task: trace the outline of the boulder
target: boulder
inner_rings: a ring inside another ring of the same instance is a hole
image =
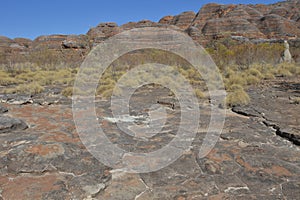
[[[136,23],[134,28],[138,28],[149,27],[156,27],[158,24],[155,22],[148,20],[142,20]]]
[[[292,58],[291,54],[289,50],[289,44],[285,39],[284,44],[285,49],[284,51],[281,59],[279,60],[282,62],[286,62],[290,63],[292,62]]]
[[[89,39],[95,40],[104,39],[112,36],[120,32],[121,30],[116,23],[110,22],[106,22],[108,23],[101,23],[95,27],[90,29],[87,33],[87,35],[91,38]]]
[[[161,24],[171,24],[174,18],[174,16],[167,15],[169,16],[166,16],[160,19],[159,22]]]
[[[136,27],[137,22],[129,22],[127,23],[122,25],[121,28],[123,30],[128,30],[132,29]]]
[[[8,112],[8,109],[0,104],[0,114]]]
[[[23,121],[19,119],[12,118],[7,116],[0,116],[0,133],[4,133],[9,132],[15,130],[23,130],[28,128],[27,124]]]
[[[66,39],[62,42],[63,47],[69,49],[67,48],[76,49],[85,49],[89,48],[89,46],[88,37],[85,35],[68,35]]]
[[[57,50],[62,48],[62,42],[67,39],[68,36],[66,35],[55,34],[57,35],[41,36],[37,37],[33,42],[33,48],[34,50],[47,49],[53,49]]]
[[[30,48],[32,45],[32,40],[25,38],[16,38],[15,37],[14,42],[21,46],[26,48]]]

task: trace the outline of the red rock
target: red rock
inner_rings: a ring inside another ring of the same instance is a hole
[[[235,8],[229,12],[224,13],[224,17],[235,18],[239,18],[246,19],[248,20],[252,18],[244,8],[240,6],[239,6]]]
[[[0,47],[8,47],[12,44],[15,42],[13,40],[9,38],[4,36],[0,36]]]
[[[67,39],[67,35],[63,35],[57,34],[59,35],[40,36],[38,37],[34,40],[32,45],[35,50],[42,49],[61,49],[62,45],[62,42]]]
[[[211,40],[219,37],[230,36],[240,36],[249,39],[248,37],[255,39],[268,38],[277,40],[284,39],[297,39],[300,35],[300,1],[291,0],[268,5],[261,4],[253,5],[224,5],[213,3],[207,4],[202,7],[197,14],[191,11],[182,13],[175,16],[166,16],[160,19],[158,23],[147,20],[143,20],[138,22],[129,22],[119,27],[116,23],[111,22],[105,23],[101,23],[97,26],[89,30],[86,35],[58,35],[40,36],[33,41],[22,38],[17,38],[13,40],[4,36],[0,36],[0,63],[6,63],[10,60],[18,61],[23,59],[22,54],[31,54],[31,51],[38,51],[42,49],[53,50],[62,54],[66,61],[76,60],[76,62],[82,60],[89,51],[91,46],[95,45],[114,35],[126,30],[145,27],[165,27],[175,29],[180,31],[184,31],[196,41],[202,44],[206,44]]]
[[[122,25],[121,28],[123,30],[128,30],[132,29],[136,27],[137,22],[129,22],[127,23]]]
[[[172,20],[173,22],[174,16],[169,16],[171,15],[167,16],[166,16],[160,19],[159,22],[159,23],[164,24],[171,24]]]
[[[186,30],[186,31],[190,37],[191,37],[195,40],[198,40],[201,36],[201,31],[197,28],[193,26],[192,26],[190,27]]]
[[[278,15],[282,17],[288,17],[289,13],[290,12],[286,9],[288,8],[282,7],[276,7],[272,10],[271,10],[270,14],[274,14]]]
[[[135,28],[149,27],[153,27],[157,26],[157,23],[149,20],[140,20],[142,21],[137,22],[135,26]]]
[[[32,40],[25,38],[15,38],[14,41],[15,42],[21,46],[28,48],[31,47],[32,43]]]
[[[215,35],[223,35],[225,34],[238,35],[253,38],[258,37],[258,38],[264,36],[255,25],[244,19],[234,18],[222,18],[220,19],[214,19],[208,20],[203,29],[202,30],[203,34],[206,35],[210,36]]]
[[[245,5],[241,5],[242,8],[248,13],[251,18],[248,19],[248,21],[252,22],[256,22],[263,17],[263,14],[259,11],[249,6]]]
[[[47,144],[49,145],[38,145],[29,147],[27,150],[24,150],[29,153],[35,154],[39,156],[50,158],[52,158],[59,155],[63,155],[65,150],[64,149],[61,145],[57,144],[52,144],[54,145]]]
[[[300,36],[300,31],[297,26],[296,22],[286,19],[278,15],[272,14],[268,15],[267,15],[261,19],[258,25],[258,27],[261,31],[261,32],[270,37],[275,37],[280,38],[290,35]]]
[[[258,5],[250,6],[257,10],[264,15],[269,13],[271,9],[270,6],[263,4],[256,4]]]
[[[202,29],[206,23],[207,20],[211,19],[215,16],[216,17],[217,10],[218,11],[221,7],[221,5],[220,4],[210,3],[211,4],[207,4],[202,7],[195,18],[192,25],[196,27],[200,30],[202,30]]]
[[[170,24],[173,25],[175,25],[184,30],[185,29],[187,29],[191,24],[196,16],[196,14],[192,11],[187,11],[189,12],[184,12],[178,15],[173,18]]]
[[[3,178],[1,177],[3,181],[3,182],[7,183],[2,185],[1,182],[0,183],[2,186],[1,190],[2,194],[0,197],[1,199],[1,196],[5,199],[42,199],[43,195],[44,194],[50,191],[56,190],[60,189],[60,185],[57,183],[63,179],[58,176],[58,174],[46,174],[45,176],[35,177],[33,176],[29,177],[23,176],[25,177],[19,176],[21,177],[7,177]]]
[[[121,26],[121,29],[124,30],[129,30],[135,28],[152,27],[166,27],[174,29],[179,29],[178,27],[170,24],[158,23],[148,20],[142,20],[138,22],[130,22]]]
[[[120,32],[121,31],[117,24],[112,22],[107,22],[109,23],[100,23],[97,27],[93,28],[90,29],[87,34],[90,38],[90,39],[99,41],[104,40],[104,39],[112,36]]]
[[[63,47],[66,48],[80,49],[84,49],[89,48],[88,37],[85,35],[69,35],[62,43]]]

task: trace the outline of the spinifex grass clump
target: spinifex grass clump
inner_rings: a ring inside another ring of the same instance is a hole
[[[17,84],[22,83],[22,81],[15,78],[9,73],[4,71],[0,71],[0,86],[7,86]]]
[[[276,67],[275,75],[280,76],[285,76],[287,77],[296,75],[300,75],[300,66],[299,64],[291,63],[282,63],[277,66]]]
[[[228,88],[228,92],[226,100],[226,104],[231,107],[234,106],[241,105],[245,105],[249,103],[250,101],[250,99],[248,95],[244,90],[244,89],[241,85],[237,85],[233,84],[235,85],[230,86],[230,88]]]
[[[300,75],[300,66],[294,63],[283,63],[274,65],[262,63],[255,63],[248,66],[229,65],[224,69],[222,71],[224,79],[225,87],[228,93],[227,101],[227,105],[231,106],[238,105],[242,105],[247,104],[249,97],[246,97],[245,92],[248,86],[260,84],[259,83],[264,80],[273,79],[277,76],[282,76],[287,77]]]
[[[5,86],[9,87],[4,90],[5,93],[18,93],[35,94],[40,93],[44,90],[43,86],[58,85],[64,87],[72,86],[74,82],[75,76],[78,70],[69,68],[52,69],[40,68],[35,65],[28,65],[28,68],[24,68],[21,64],[14,66],[15,71],[8,71],[0,70],[0,86]]]
[[[39,84],[44,86],[49,85],[55,85],[59,84],[64,85],[72,85],[74,81],[75,73],[74,75],[70,69],[61,69],[59,70],[55,70],[51,71],[45,70],[41,70],[31,71],[23,73],[20,74],[15,77],[16,79],[21,80],[25,82],[32,82],[34,81],[39,83]]]
[[[13,93],[26,94],[33,95],[38,94],[44,91],[44,87],[42,87],[39,83],[35,82],[30,82],[32,83],[26,84],[28,83],[19,85],[14,88],[12,88],[4,90],[5,93]]]

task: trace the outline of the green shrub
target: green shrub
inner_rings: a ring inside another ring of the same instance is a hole
[[[218,67],[222,70],[229,65],[234,64],[241,66],[249,66],[254,63],[269,63],[273,64],[277,63],[279,58],[284,50],[284,46],[279,43],[262,43],[258,44],[246,43],[241,43],[234,41],[230,38],[225,38],[217,40],[212,41],[208,46],[207,51],[213,58]]]

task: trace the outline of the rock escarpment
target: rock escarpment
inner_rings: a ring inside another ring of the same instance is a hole
[[[133,28],[148,27],[161,27],[161,26],[173,28],[183,31],[190,35],[193,39],[203,45],[216,38],[232,36],[244,37],[253,40],[257,39],[261,40],[290,40],[291,48],[295,47],[294,42],[299,44],[300,30],[300,1],[294,0],[290,0],[268,5],[259,4],[255,5],[233,5],[235,4],[225,5],[212,3],[204,5],[197,14],[191,11],[185,12],[175,16],[166,16],[162,18],[157,22],[153,22],[148,20],[143,20],[139,22],[132,22],[119,26],[114,22],[101,23],[95,27],[90,29],[85,35],[57,35],[41,36],[32,41],[28,39],[20,38],[12,39],[2,36],[0,38],[0,63],[18,62],[18,58],[34,52],[38,52],[45,49],[54,51],[58,54],[62,61],[81,61],[93,46],[116,34]],[[293,57],[298,55],[294,52]]]

